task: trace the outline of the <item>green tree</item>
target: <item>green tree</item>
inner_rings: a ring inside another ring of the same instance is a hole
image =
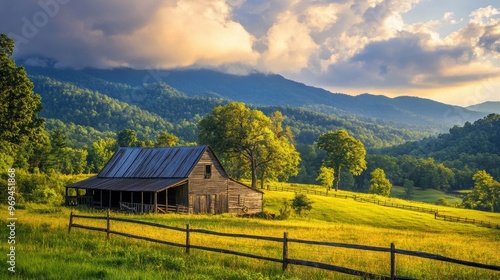
[[[124,129],[119,132],[117,136],[117,141],[119,146],[122,147],[133,147],[137,146],[138,143],[137,134],[134,130],[130,129]]]
[[[494,180],[492,176],[485,171],[481,170],[474,174],[473,179],[474,183],[474,187],[471,193],[466,196],[463,201],[463,205],[467,208],[476,209],[494,212],[500,212],[500,183]]]
[[[371,172],[371,177],[370,184],[369,193],[378,194],[384,196],[389,196],[391,191],[392,185],[388,179],[386,178],[384,170],[380,168],[378,168]]]
[[[321,166],[320,168],[318,177],[315,179],[320,182],[322,186],[326,187],[327,191],[330,190],[333,185],[334,179],[334,169],[326,166]]]
[[[282,125],[284,118],[280,110],[272,113],[270,118],[271,122],[271,128],[274,135],[274,140],[269,142],[267,148],[262,150],[261,158],[267,159],[262,162],[257,170],[260,180],[261,188],[263,188],[266,180],[270,180],[287,181],[290,176],[298,175],[298,166],[300,161],[300,157],[293,143],[293,136],[290,127],[286,126],[284,129]]]
[[[89,148],[88,152],[87,161],[90,172],[95,173],[99,172],[109,160],[117,148],[117,140],[110,138],[100,138],[93,142]]]
[[[258,168],[275,167],[277,163],[289,163],[286,159],[285,153],[295,150],[293,145],[284,146],[289,142],[285,141],[286,137],[278,137],[273,130],[271,119],[258,110],[253,110],[245,106],[244,103],[233,102],[223,106],[219,106],[215,108],[204,118],[198,123],[199,133],[199,143],[210,145],[216,153],[223,157],[223,161],[235,162],[242,160],[249,166],[252,187],[256,189],[257,183]],[[295,165],[292,161],[291,166]]]
[[[405,198],[409,200],[412,199],[415,191],[414,185],[413,181],[409,180],[410,179],[405,179],[403,185],[404,190],[405,188]]]
[[[4,34],[0,34],[0,152],[0,164],[8,166],[12,165],[17,153],[22,146],[28,143],[37,143],[39,139],[38,135],[43,133],[44,120],[38,117],[38,113],[42,110],[41,96],[34,93],[32,83],[28,78],[24,68],[21,66],[16,66],[15,61],[11,59],[14,49],[14,41]]]
[[[64,156],[63,149],[68,147],[68,137],[59,129],[54,129],[50,134],[50,150],[45,159],[44,160],[44,171],[48,171],[49,169],[53,169],[56,171],[60,172],[62,168],[63,162],[66,160]]]
[[[324,163],[325,166],[333,168],[337,174],[335,188],[336,192],[339,188],[341,169],[346,168],[352,175],[359,175],[367,168],[365,159],[366,155],[366,151],[362,142],[349,135],[346,130],[338,130],[334,132],[330,132],[320,135],[318,142],[318,147],[326,152],[327,158]]]
[[[155,143],[155,147],[165,147],[174,146],[178,144],[179,138],[175,135],[164,131],[159,134]]]
[[[302,215],[303,211],[310,211],[312,208],[313,201],[312,201],[304,194],[300,194],[296,193],[291,205],[292,209],[294,209],[295,213],[300,216]]]

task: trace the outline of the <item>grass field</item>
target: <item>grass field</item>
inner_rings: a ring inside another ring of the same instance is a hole
[[[284,274],[281,270],[281,264],[196,250],[186,256],[184,249],[111,235],[109,243],[105,238],[105,234],[76,228],[68,235],[67,231],[70,209],[57,206],[27,205],[25,209],[17,209],[16,246],[16,274],[8,273],[6,262],[0,274],[0,279],[96,279],[360,279],[352,276],[316,269],[291,265]],[[314,202],[312,210],[304,217],[293,216],[284,221],[237,217],[229,215],[131,215],[116,213],[111,215],[144,220],[181,227],[189,223],[192,228],[200,228],[222,232],[239,233],[279,237],[286,231],[291,238],[389,247],[393,241],[397,248],[431,253],[476,262],[500,265],[500,230],[485,228],[472,225],[436,220],[429,214],[359,202],[349,199],[309,195]],[[300,244],[290,244],[289,257],[327,263],[384,275],[389,275],[389,254]],[[423,279],[500,279],[500,272],[486,270],[397,255],[397,275]],[[281,258],[281,244],[272,242],[192,234],[192,244],[223,248],[272,257]],[[184,233],[112,221],[112,229],[180,243],[185,241]],[[500,214],[447,207],[439,207],[439,212],[500,223]],[[294,194],[287,192],[265,191],[265,211],[276,214],[282,206],[282,198],[291,199]],[[75,222],[94,226],[105,227],[105,221],[84,220],[76,218]],[[2,230],[1,252],[8,252],[7,231]],[[75,209],[75,213],[84,213],[90,215],[104,215],[102,211]],[[431,207],[427,204],[413,202],[412,205]],[[1,228],[6,228],[6,217],[0,223]],[[392,198],[391,201],[409,202]]]
[[[419,188],[415,188],[415,192],[413,196],[412,200],[431,203],[437,203],[440,198],[443,198],[451,204],[453,205],[457,203],[458,205],[462,202],[461,198],[451,195],[445,193],[441,191],[433,189],[426,189],[424,190]],[[405,198],[405,189],[400,186],[393,186],[391,190],[391,197]]]

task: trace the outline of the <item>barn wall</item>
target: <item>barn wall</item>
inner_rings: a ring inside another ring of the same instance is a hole
[[[227,205],[227,199],[228,177],[220,163],[208,149],[202,156],[188,178],[189,182],[189,205],[191,213],[219,213],[228,212]],[[205,178],[206,165],[211,165],[211,174],[210,178]]]
[[[232,213],[240,214],[242,213],[253,214],[262,212],[263,208],[263,193],[260,192],[242,184],[232,180],[229,180],[229,212]]]

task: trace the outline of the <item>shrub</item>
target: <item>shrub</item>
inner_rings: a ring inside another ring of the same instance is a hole
[[[294,198],[292,201],[292,206],[291,206],[295,211],[297,215],[301,216],[303,211],[310,211],[312,208],[312,204],[313,202],[304,194],[298,194],[296,193]]]
[[[283,207],[279,209],[280,215],[279,213],[278,219],[283,220],[285,220],[289,218],[291,214],[291,207],[290,203],[287,199],[283,199]]]

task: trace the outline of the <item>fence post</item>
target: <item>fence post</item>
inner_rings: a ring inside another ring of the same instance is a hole
[[[106,239],[109,240],[110,238],[110,210],[108,207],[107,212],[107,224],[106,233],[107,231]]]
[[[73,221],[73,211],[71,211],[70,216],[69,224],[68,229],[68,234],[70,233]]]
[[[284,232],[283,243],[283,257],[282,270],[285,271],[287,267],[288,263],[288,236],[287,232]]]
[[[391,243],[391,248],[390,255],[391,261],[390,276],[391,280],[397,279],[394,277],[396,276],[395,271],[396,267],[395,260],[395,247],[394,243]]]
[[[437,212],[434,212],[435,219],[437,219]]]
[[[189,254],[190,252],[190,228],[189,224],[186,224],[186,254]]]

